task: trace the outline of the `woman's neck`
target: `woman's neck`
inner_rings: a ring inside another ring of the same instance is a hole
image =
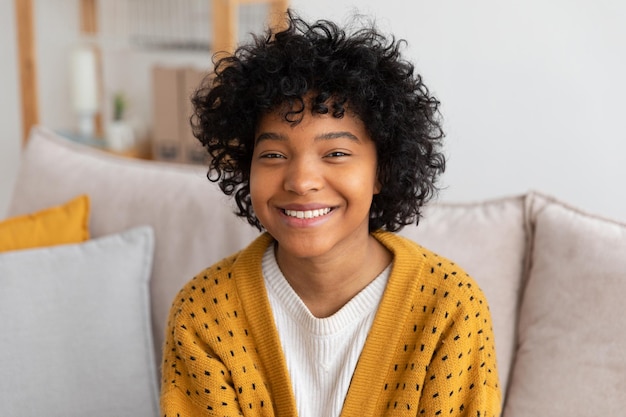
[[[353,247],[346,251],[336,251],[329,255],[319,258],[296,258],[281,250],[277,243],[276,258],[279,266],[286,279],[313,315],[319,318],[329,317],[340,309],[364,288],[368,285],[388,266],[392,259],[391,253],[379,242],[369,234],[368,239],[358,248]]]

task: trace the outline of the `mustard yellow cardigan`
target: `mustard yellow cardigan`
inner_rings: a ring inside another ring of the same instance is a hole
[[[417,416],[453,416],[490,417],[499,415],[501,398],[498,382],[491,318],[485,297],[476,284],[460,267],[408,240],[388,232],[377,232],[373,235],[393,253],[393,267],[388,284],[352,379],[342,411],[341,417]],[[297,411],[289,376],[265,288],[261,268],[262,255],[273,239],[265,233],[245,249],[205,270],[190,281],[179,293],[170,311],[162,368],[161,411],[163,416],[263,416],[296,417]]]

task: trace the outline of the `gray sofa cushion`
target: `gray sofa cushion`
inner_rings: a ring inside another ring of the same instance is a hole
[[[610,416],[624,415],[626,408],[626,323],[624,319],[624,296],[626,292],[626,225],[589,215],[552,199],[539,197],[532,214],[532,221],[535,231],[533,243],[530,274],[521,305],[519,328],[519,346],[505,412],[506,417],[533,417],[538,415],[579,417],[595,415]]]
[[[0,325],[0,370],[0,400],[3,416],[56,416],[60,417],[157,416],[157,370],[154,362],[152,333],[149,323],[149,284],[153,255],[153,233],[149,227],[141,227],[122,233],[99,238],[82,243],[0,253]]]

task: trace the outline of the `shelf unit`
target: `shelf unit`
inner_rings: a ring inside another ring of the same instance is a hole
[[[18,66],[20,77],[20,86],[23,144],[27,139],[31,127],[39,123],[39,103],[37,83],[37,65],[34,9],[36,0],[14,0],[15,4],[17,34]],[[221,51],[232,52],[237,44],[238,12],[240,6],[248,4],[269,4],[268,24],[274,27],[281,24],[283,14],[288,9],[288,0],[206,0],[211,2],[212,17],[209,23],[213,35],[212,43],[214,52]],[[82,34],[94,34],[98,32],[98,0],[79,0],[79,8],[80,30]],[[101,129],[101,117],[96,116],[96,129]]]

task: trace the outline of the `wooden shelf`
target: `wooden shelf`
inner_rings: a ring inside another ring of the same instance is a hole
[[[37,76],[37,63],[35,33],[34,0],[14,0],[15,4],[20,82],[23,142],[26,143],[31,127],[39,123],[39,110]],[[237,44],[238,9],[241,5],[250,4],[268,4],[270,10],[268,23],[273,26],[280,26],[288,6],[288,0],[210,0],[213,16],[209,23],[212,29],[213,43],[213,52],[219,51],[232,52]],[[93,35],[98,32],[98,0],[79,0],[80,29],[82,33]],[[96,130],[102,132],[102,123],[101,116],[96,116]]]
[[[15,4],[18,48],[18,64],[20,83],[23,143],[26,142],[30,128],[39,123],[39,111],[37,81],[37,65],[35,43],[34,12],[33,0],[15,0]]]
[[[245,4],[269,4],[270,8],[269,17],[269,24],[273,27],[281,26],[284,13],[288,7],[288,0],[212,0],[213,18],[211,25],[213,29],[213,35],[214,51],[233,51],[237,42],[237,14],[239,6]]]

